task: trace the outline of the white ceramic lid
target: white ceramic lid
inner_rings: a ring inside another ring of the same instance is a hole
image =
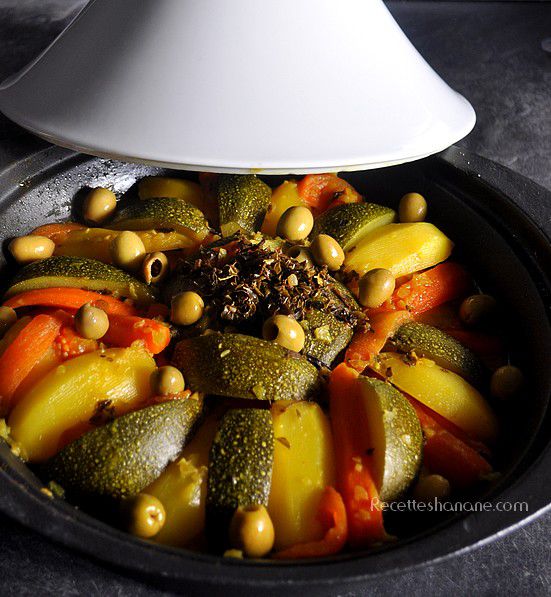
[[[298,173],[368,169],[414,160],[442,150],[467,135],[475,124],[475,112],[467,100],[453,90],[431,69],[405,36],[380,0],[94,0],[36,61],[0,87],[0,110],[12,120],[53,143],[91,154],[182,169],[228,172]]]

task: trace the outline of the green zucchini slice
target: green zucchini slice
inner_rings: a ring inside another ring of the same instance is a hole
[[[474,384],[479,385],[484,381],[485,375],[484,365],[475,354],[455,339],[439,329],[426,324],[415,322],[407,322],[400,327],[391,341],[398,351],[404,353],[415,352],[416,356],[428,358],[436,363],[441,367],[456,373]]]
[[[208,233],[209,229],[203,213],[196,207],[180,199],[179,198],[153,198],[134,203],[120,210],[111,224],[111,228],[117,230],[131,230],[170,229],[185,235],[196,241],[202,241]]]
[[[251,233],[258,231],[261,227],[270,202],[272,192],[270,187],[254,175],[221,175],[218,182],[217,193],[218,200],[220,228],[224,237],[230,236],[240,230]]]
[[[318,390],[320,383],[317,369],[302,356],[291,352],[277,344],[246,335],[230,333],[214,333],[183,340],[176,345],[172,361],[182,371],[187,382],[193,390],[217,395],[255,400],[302,400],[311,398]]]
[[[121,416],[110,423],[86,434],[69,445],[44,465],[44,476],[60,484],[69,493],[86,496],[97,496],[121,499],[135,495],[155,480],[169,463],[177,457],[191,436],[202,413],[203,400],[189,398],[172,400]]]
[[[31,263],[20,270],[13,280],[5,295],[6,298],[26,291],[44,288],[59,287],[70,287],[110,293],[119,296],[133,299],[140,303],[148,304],[156,300],[156,291],[151,287],[118,268],[90,258],[67,256],[54,256],[49,258]]]
[[[370,440],[370,452],[372,456],[374,479],[382,501],[391,501],[400,496],[409,486],[417,476],[422,461],[423,437],[421,427],[415,411],[409,402],[399,391],[389,384],[378,380],[360,376],[361,392],[360,396],[367,426],[367,434]]]
[[[317,310],[310,310],[306,315],[304,320],[300,322],[305,332],[305,342],[303,353],[315,359],[327,367],[330,367],[332,363],[341,351],[344,350],[352,338],[353,331],[351,326],[337,319],[334,315]]]
[[[249,408],[247,409],[233,409],[227,412],[223,418],[210,450],[206,508],[207,535],[215,548],[224,548],[228,527],[235,509],[239,506],[268,505],[271,483],[274,449],[274,438],[272,417],[269,410]]]
[[[316,219],[311,235],[311,239],[318,234],[326,234],[334,238],[340,245],[344,251],[348,251],[356,245],[363,237],[376,228],[394,222],[396,214],[391,208],[377,204],[369,203],[355,203],[342,205],[329,209]]]

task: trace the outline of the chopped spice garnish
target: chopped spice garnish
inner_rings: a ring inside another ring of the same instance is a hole
[[[176,269],[179,291],[192,290],[200,294],[208,306],[208,314],[212,321],[231,322],[236,325],[245,324],[249,327],[277,313],[292,316],[299,321],[304,319],[307,310],[316,309],[333,314],[338,319],[356,328],[366,318],[361,310],[354,310],[344,296],[342,290],[327,270],[304,262],[300,262],[285,254],[282,250],[269,245],[267,241],[254,242],[242,236],[228,243],[227,248],[212,246],[203,248],[192,258],[180,263]]]
[[[107,400],[103,400],[97,403],[94,413],[89,420],[92,425],[97,426],[101,426],[111,421],[115,418],[115,408],[112,400],[108,399]]]

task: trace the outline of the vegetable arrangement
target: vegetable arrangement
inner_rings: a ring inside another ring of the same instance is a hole
[[[118,198],[108,189],[92,189],[83,205],[82,223],[49,223],[10,243],[9,249],[20,268],[6,291],[0,311],[0,415],[6,419],[10,449],[30,464],[53,492],[143,539],[236,557],[290,559],[324,557],[349,548],[369,548],[394,539],[385,529],[384,505],[411,496],[421,501],[453,499],[453,493],[469,490],[491,478],[499,436],[499,400],[510,399],[522,389],[522,372],[507,362],[505,345],[497,333],[499,312],[494,298],[477,292],[466,268],[450,259],[454,243],[426,219],[428,202],[418,193],[404,194],[397,210],[367,201],[347,182],[333,173],[286,181],[273,190],[257,176],[201,174],[198,182],[154,176],[139,181],[137,196]]]

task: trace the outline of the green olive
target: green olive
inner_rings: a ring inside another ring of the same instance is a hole
[[[280,218],[277,227],[277,235],[282,237],[290,241],[300,241],[306,239],[312,230],[314,223],[314,219],[312,213],[307,207],[301,206],[295,206],[287,209]]]
[[[111,244],[111,252],[113,260],[115,264],[125,270],[134,271],[138,269],[143,262],[146,252],[144,244],[140,237],[136,233],[129,231],[123,231],[115,237]]]
[[[313,264],[313,259],[309,249],[303,246],[295,245],[286,250],[287,255],[292,258],[301,263],[305,263],[310,266],[314,265]]]
[[[375,308],[380,306],[392,296],[395,288],[395,278],[391,272],[386,269],[378,268],[369,271],[359,280],[359,301],[364,307]]]
[[[192,291],[186,291],[173,297],[171,304],[171,320],[174,324],[186,326],[194,324],[202,317],[204,310],[204,302],[200,295]]]
[[[50,257],[54,254],[55,244],[50,238],[38,235],[29,235],[16,238],[11,241],[8,246],[9,250],[17,262],[21,264],[25,264]]]
[[[154,394],[164,396],[173,394],[177,394],[184,391],[185,387],[185,380],[180,370],[172,366],[163,366],[154,371],[151,376],[151,387]]]
[[[2,337],[6,332],[17,320],[17,315],[14,309],[6,306],[0,306],[0,337]]]
[[[320,266],[326,265],[330,271],[335,271],[341,268],[345,258],[344,252],[337,241],[330,236],[325,234],[319,234],[314,239],[310,248],[315,261]]]
[[[246,557],[255,558],[260,558],[265,556],[270,552],[273,547],[274,541],[274,529],[272,521],[266,508],[262,505],[251,505],[253,506],[238,507],[234,513],[230,523],[229,532],[230,543],[233,548],[241,550]]]
[[[450,495],[451,489],[449,481],[443,476],[436,474],[430,474],[421,477],[417,483],[413,492],[414,497],[419,500],[428,502],[434,500],[435,498],[439,499],[444,498]]]
[[[84,201],[83,208],[83,216],[86,221],[93,224],[100,224],[107,220],[112,215],[116,208],[117,203],[115,194],[111,190],[100,187],[91,190]]]
[[[401,198],[398,209],[400,222],[405,223],[421,222],[425,220],[427,212],[427,203],[425,199],[421,194],[413,192],[414,193],[407,193]]]
[[[497,369],[492,375],[490,385],[491,394],[495,397],[506,400],[511,398],[517,395],[524,382],[524,377],[522,371],[517,367],[510,365],[506,365]]]
[[[138,537],[145,538],[151,538],[158,534],[165,524],[166,516],[164,507],[160,500],[153,496],[145,493],[141,493],[133,497],[128,499],[124,505],[125,512],[127,520],[127,528],[130,533]]]
[[[283,315],[275,315],[268,319],[263,326],[263,336],[265,340],[274,341],[285,348],[299,353],[303,348],[305,343],[305,333],[302,327],[294,318]]]
[[[165,254],[161,252],[155,252],[146,256],[142,264],[142,272],[144,280],[148,284],[154,284],[163,280],[166,276],[168,274],[169,268],[168,260]]]
[[[495,309],[496,305],[496,302],[494,298],[485,294],[478,294],[467,297],[462,303],[459,310],[459,316],[464,323],[468,325],[476,325],[482,322],[490,316]]]
[[[78,333],[84,338],[97,340],[103,337],[107,332],[109,328],[109,319],[107,314],[102,309],[92,306],[89,302],[81,307],[79,309],[75,315],[75,326]]]

